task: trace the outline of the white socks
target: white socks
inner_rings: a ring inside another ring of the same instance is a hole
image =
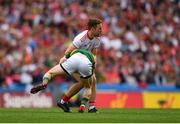
[[[90,106],[89,109],[90,110],[96,107],[94,106]]]
[[[65,102],[62,98],[60,102],[63,104],[65,103]]]

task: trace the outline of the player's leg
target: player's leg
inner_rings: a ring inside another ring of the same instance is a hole
[[[72,76],[78,81],[79,82],[77,82],[71,86],[68,90],[63,96],[61,99],[61,103],[68,102],[70,98],[80,91],[83,87],[83,84],[81,83],[77,83],[80,82],[79,78],[80,77],[76,75]],[[91,90],[92,93],[89,100],[89,107],[88,111],[91,112],[96,112],[97,110],[94,104],[96,103],[94,102],[96,97],[96,78],[94,74],[93,76],[93,80]],[[88,98],[87,100],[86,95],[82,95],[81,105],[80,106],[79,111],[81,112],[85,110],[85,106],[88,101]]]
[[[67,103],[72,96],[73,96],[80,91],[83,87],[83,83],[81,83],[80,79],[79,81],[79,76],[75,75],[77,76],[72,76],[75,77],[75,79],[79,82],[77,82],[71,86],[68,90],[63,96],[60,101],[61,103],[62,104],[66,102]],[[85,106],[86,104],[89,100],[89,98],[91,95],[90,96],[86,95],[90,92],[87,93],[87,91],[85,91],[82,96],[83,97],[81,101],[81,105],[79,109],[79,112],[83,112],[85,110]],[[94,91],[93,87],[92,89],[91,87],[91,92]],[[94,99],[96,98],[94,97],[93,97]]]
[[[70,112],[70,107],[69,109],[68,103],[69,99],[75,94],[82,88],[83,84],[82,82],[77,82],[77,83],[72,85],[68,90],[66,94],[64,94],[62,98],[57,102],[58,107],[62,108],[64,112]]]
[[[75,73],[71,75],[76,79],[77,82],[71,86],[68,90],[63,96],[59,102],[58,100],[58,106],[64,106],[63,104],[65,103],[66,105],[72,96],[73,96],[81,90],[84,86],[84,84],[81,79],[79,74]],[[87,97],[89,98],[89,96],[87,96],[87,95],[87,91],[86,90],[83,94],[83,98],[81,103],[82,103],[83,108],[84,107],[83,111],[85,110],[84,103],[85,105],[87,101],[88,103],[88,101]],[[62,109],[66,112],[69,112],[69,108],[68,110],[67,107],[65,107]]]
[[[74,73],[78,71],[78,67],[77,66],[82,63],[80,60],[78,55],[74,55],[72,56],[71,56],[68,60],[63,63],[62,64],[61,66],[65,72],[66,72],[72,76],[77,80],[77,83],[73,84],[63,96],[57,103],[58,106],[64,110],[64,112],[70,112],[70,110],[68,106],[67,105],[70,98],[80,90],[83,86],[83,84],[79,79],[80,76],[77,76],[80,74]]]
[[[97,110],[95,106],[96,91],[96,79],[95,74],[93,74],[92,79],[91,94],[89,101],[89,107],[88,112],[96,112]],[[86,98],[83,97],[82,100],[81,104],[79,108],[80,113],[81,112],[85,110],[85,104],[84,104],[86,100],[87,102]]]
[[[92,66],[91,62],[87,59],[87,57],[81,54],[76,54],[71,57],[73,58],[69,58],[73,61],[70,63],[69,64],[69,65],[74,67],[71,67],[75,70],[70,69],[69,66],[67,66],[67,64],[62,65],[65,67],[64,70],[70,70],[67,72],[71,72],[71,74],[78,82],[71,87],[68,91],[62,98],[59,102],[58,100],[58,106],[62,108],[64,111],[65,112],[69,112],[69,108],[68,110],[67,107],[63,104],[67,104],[67,103],[70,98],[71,97],[76,93],[83,87],[81,86],[87,87],[83,85],[86,84],[83,82],[86,82],[86,79],[84,80],[80,78],[80,76],[85,77],[90,77],[88,76],[92,77],[89,75],[92,75]],[[78,72],[78,73],[76,76],[74,72]],[[72,60],[76,60],[74,61]]]
[[[72,63],[77,66],[77,71],[75,71],[79,73],[72,73],[71,76],[75,78],[77,82],[77,83],[70,87],[71,88],[67,91],[69,92],[66,92],[66,96],[70,97],[69,98],[76,94],[76,93],[82,89],[84,84],[81,83],[87,81],[85,80],[87,79],[83,80],[82,76],[85,77],[91,77],[93,71],[92,70],[92,64],[88,59],[87,57],[79,53],[80,54],[76,54],[75,56],[72,56],[73,59],[73,57],[77,59],[75,61],[78,62],[74,64],[74,62]],[[93,79],[88,79],[91,80]]]
[[[63,96],[61,99],[62,103],[67,102],[68,102],[70,98],[80,91],[83,87],[83,83],[81,83],[80,76],[78,73],[73,73],[72,76],[77,82],[71,86],[68,90]]]
[[[92,94],[90,98],[90,101],[94,101],[96,97],[96,77],[94,73],[93,75],[92,86],[91,91],[92,89]]]
[[[93,75],[92,77],[93,73],[93,69],[92,64],[87,57],[84,57],[84,60],[83,57],[80,59],[81,64],[79,64],[78,69],[78,71],[81,76],[81,78],[79,80],[83,82],[88,82],[86,80],[87,78],[90,83],[91,83],[92,86],[92,82],[93,78],[92,80]],[[85,110],[85,106],[86,104],[89,100],[89,95],[87,100],[87,97],[83,94],[82,96],[81,105],[79,109],[79,112],[83,112]],[[93,93],[93,99],[95,95]],[[88,79],[89,77],[91,79]],[[93,91],[92,89],[91,92]],[[84,83],[86,84],[88,83]]]
[[[94,72],[93,77],[92,86],[91,91],[92,89],[91,93],[92,91],[91,98],[90,96],[88,107],[89,105],[88,112],[93,113],[97,112],[97,110],[95,106],[96,92],[96,77]]]
[[[43,77],[43,79],[42,84],[36,86],[32,88],[30,92],[34,94],[40,91],[41,90],[45,89],[47,87],[47,83],[55,76],[59,74],[64,74],[65,73],[62,68],[61,68],[59,64],[53,67],[47,72],[45,74]]]
[[[82,79],[82,80],[84,83],[84,87],[85,87],[84,91],[82,95],[81,106],[80,106],[78,111],[81,113],[83,113],[85,111],[85,107],[89,100],[92,94],[92,84],[93,76],[89,77],[91,78],[86,79]]]

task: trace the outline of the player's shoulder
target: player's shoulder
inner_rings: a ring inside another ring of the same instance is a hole
[[[101,37],[97,37],[94,39],[98,42],[101,42]]]
[[[81,32],[73,39],[76,40],[82,40],[86,38],[87,36],[87,34],[88,30],[85,30]]]

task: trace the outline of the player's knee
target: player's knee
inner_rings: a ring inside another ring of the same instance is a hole
[[[83,82],[79,81],[77,82],[79,86],[79,87],[83,88],[84,86]]]
[[[90,88],[90,84],[89,84],[85,82],[84,83],[84,88]]]

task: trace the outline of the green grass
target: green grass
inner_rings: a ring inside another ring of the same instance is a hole
[[[58,109],[60,108],[51,108],[47,109],[47,108],[43,109],[31,108],[30,109],[22,108],[16,109],[12,108],[6,109],[2,108],[4,109],[0,109],[0,122],[7,122],[5,123],[11,122],[24,123],[26,122],[31,123],[35,122],[39,123],[40,122],[45,123],[58,122],[67,123],[65,122],[74,123],[72,122],[82,123],[84,122],[89,123],[93,122],[96,123],[104,123],[123,122],[134,123],[145,122],[143,123],[149,122],[153,123],[154,122],[168,123],[173,122],[180,122],[180,109],[99,109],[99,113],[78,113],[76,108],[72,109],[72,113],[65,113]]]

